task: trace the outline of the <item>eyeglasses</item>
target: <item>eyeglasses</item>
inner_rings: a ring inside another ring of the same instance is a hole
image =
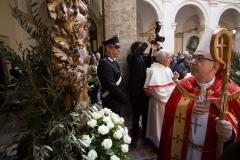
[[[116,49],[120,49],[120,46],[110,46],[112,45],[108,46]]]
[[[207,60],[212,62],[216,62],[212,59],[207,58],[202,55],[193,55],[190,59],[192,62],[194,58],[197,63],[201,63]]]

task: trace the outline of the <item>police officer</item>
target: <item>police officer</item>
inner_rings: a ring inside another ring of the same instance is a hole
[[[115,58],[119,56],[120,48],[119,40],[119,36],[118,34],[113,37],[103,42],[104,48],[105,57],[100,60],[97,71],[99,79],[102,85],[101,96],[103,108],[105,107],[110,109],[117,114],[120,115],[121,109],[123,104],[127,103],[127,97],[126,97],[124,81],[122,76],[120,68]]]

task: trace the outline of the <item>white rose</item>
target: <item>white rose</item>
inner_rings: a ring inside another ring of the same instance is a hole
[[[105,108],[103,109],[104,113],[109,115],[109,114],[113,112],[109,109],[107,108]]]
[[[119,118],[119,115],[115,114],[117,113],[112,112],[111,114],[111,118],[114,119],[115,117]]]
[[[131,140],[131,137],[128,135],[124,135],[123,139],[125,143],[130,144]]]
[[[120,124],[123,124],[124,122],[124,118],[120,117]]]
[[[106,139],[100,144],[106,149],[107,149],[111,148],[112,144],[112,140],[110,139]]]
[[[102,118],[104,116],[104,112],[105,111],[101,110],[97,112],[101,115]]]
[[[114,116],[112,117],[114,124],[120,124],[121,120],[120,121],[120,117]]]
[[[103,119],[104,122],[106,123],[111,122],[111,118],[108,116],[104,116]]]
[[[122,137],[122,132],[119,130],[118,130],[113,133],[113,137],[116,139],[121,139]]]
[[[94,119],[91,120],[87,122],[88,126],[91,126],[89,127],[93,128],[97,125],[97,121]]]
[[[123,144],[122,146],[121,144],[121,149],[123,153],[124,153],[128,152],[129,148],[127,144]]]
[[[124,129],[120,126],[118,126],[118,129],[123,133],[124,133]]]
[[[98,132],[103,135],[107,134],[109,132],[109,128],[107,126],[103,125],[102,125],[98,127]]]
[[[110,160],[120,160],[120,158],[119,158],[115,155],[114,155],[110,157]]]
[[[98,111],[98,108],[96,106],[92,106],[92,107],[94,111]]]
[[[124,127],[124,132],[123,133],[124,135],[128,135],[128,128],[126,127]]]
[[[95,160],[97,157],[97,152],[94,150],[90,150],[88,153],[88,157],[91,159]]]
[[[89,136],[90,135],[83,135],[83,136],[81,141],[84,146],[87,147],[91,144],[91,140]]]
[[[101,115],[100,114],[96,112],[92,112],[91,115],[93,118],[93,119],[97,119],[101,118]]]
[[[114,127],[114,123],[110,122],[107,122],[107,126],[110,130],[111,129]]]

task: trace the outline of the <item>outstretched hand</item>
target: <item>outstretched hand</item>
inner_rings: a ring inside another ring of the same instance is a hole
[[[179,77],[178,71],[177,73],[176,70],[173,74],[173,80],[176,81]]]

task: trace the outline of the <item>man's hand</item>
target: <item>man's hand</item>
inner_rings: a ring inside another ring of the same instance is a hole
[[[207,105],[206,106],[206,101],[204,100],[196,100],[194,105],[193,112],[199,114],[203,115],[208,112],[210,107]]]
[[[216,133],[221,136],[225,139],[227,139],[231,138],[232,134],[232,125],[229,121],[225,120],[219,120],[219,117],[217,117],[215,118],[216,124]]]
[[[173,74],[173,80],[176,81],[179,77],[178,71],[177,73],[176,70]]]
[[[161,45],[159,41],[158,40],[156,45],[155,45],[157,49],[161,49]]]

